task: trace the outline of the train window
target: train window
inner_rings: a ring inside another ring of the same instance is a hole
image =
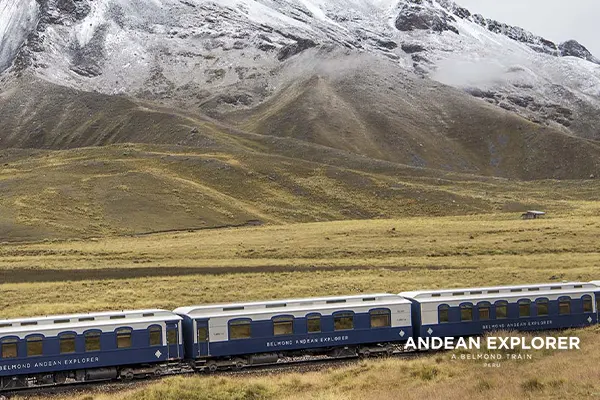
[[[309,315],[307,318],[307,329],[308,333],[316,333],[321,332],[321,316],[319,315]]]
[[[528,291],[540,291],[540,288],[535,287],[533,288],[528,288]]]
[[[488,303],[480,303],[482,304],[478,304],[479,318],[479,320],[489,320],[490,318],[490,311],[491,305]]]
[[[162,345],[162,328],[159,326],[153,326],[149,328],[149,345],[152,346],[158,346]]]
[[[560,298],[559,299],[559,315],[567,315],[571,313],[571,299],[568,297],[562,297]]]
[[[496,315],[496,319],[506,319],[508,316],[508,303],[505,301],[499,301],[495,303]]]
[[[520,292],[523,290],[519,288],[517,289],[511,289],[510,292]]]
[[[144,313],[143,312],[142,317],[151,317],[155,316],[155,313]]]
[[[12,327],[12,324],[10,323],[0,323],[0,328]]]
[[[285,303],[275,303],[273,304],[266,304],[265,308],[280,308],[285,307],[288,305]]]
[[[86,352],[95,351],[100,351],[101,349],[100,336],[100,332],[87,332],[85,335],[85,350]]]
[[[575,285],[572,287],[577,288],[583,288],[583,285]]]
[[[371,328],[390,327],[391,325],[391,312],[388,310],[371,310],[370,313],[370,324]]]
[[[430,295],[432,296],[430,297],[441,297],[441,293],[434,293]]]
[[[277,317],[273,318],[273,332],[274,336],[289,335],[293,334],[293,317],[283,316],[285,317]]]
[[[537,312],[537,316],[548,316],[549,314],[549,309],[548,300],[546,299],[538,299],[536,300]]]
[[[247,320],[242,320],[238,321],[231,321],[229,324],[229,339],[245,339],[251,337],[251,322]]]
[[[498,290],[488,290],[487,293],[490,294],[497,294],[501,292]]]
[[[338,313],[334,315],[334,331],[345,330],[350,330],[354,328],[353,319],[355,314],[348,312],[341,312],[343,313]]]
[[[440,305],[438,309],[439,317],[439,323],[448,323],[449,321],[449,306],[447,305]]]
[[[38,325],[38,322],[36,321],[32,321],[28,322],[23,322],[22,321],[21,326],[33,326]]]
[[[451,294],[454,296],[462,296],[466,293],[462,292],[455,292]]]
[[[519,317],[530,317],[531,315],[530,309],[531,310],[530,304],[531,304],[530,300],[526,299],[523,299],[518,301],[519,309]]]
[[[461,314],[461,322],[465,322],[474,320],[473,319],[473,306],[470,304],[465,304],[460,306]]]
[[[41,356],[43,353],[43,336],[37,335],[35,336],[31,336],[27,338],[27,357],[36,356]]]
[[[332,300],[328,300],[327,299],[326,304],[328,304],[345,303],[347,301],[344,299],[336,299]]]
[[[197,339],[198,343],[204,343],[208,342],[208,328],[204,326],[202,327],[198,327],[197,332]]]
[[[16,339],[4,339],[1,343],[1,355],[2,359],[16,358],[18,354],[18,340]]]
[[[56,324],[70,323],[70,319],[61,319],[57,320],[52,321]]]
[[[127,317],[124,315],[113,315],[108,318],[112,320],[117,319],[124,319]]]
[[[178,330],[176,329],[167,329],[167,341],[168,345],[177,345],[178,343]]]
[[[363,302],[370,301],[376,301],[376,298],[374,297],[371,297],[367,298],[363,298],[362,300]]]
[[[75,345],[75,341],[76,335],[74,334],[64,334],[59,337],[60,344],[60,353],[62,354],[75,353],[76,349]]]
[[[93,317],[81,317],[83,318],[79,318],[79,322],[84,322],[93,321],[96,319]]]
[[[117,348],[121,349],[124,348],[130,348],[132,345],[132,330],[128,328],[121,328],[116,331],[117,343]]]
[[[242,306],[234,306],[230,307],[225,307],[224,306],[223,311],[235,311],[244,310],[244,307]]]
[[[593,304],[591,296],[587,295],[586,295],[582,297],[583,307],[583,312],[588,313],[594,312],[593,311]]]

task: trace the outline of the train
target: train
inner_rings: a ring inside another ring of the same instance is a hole
[[[206,372],[270,365],[301,359],[383,356],[401,353],[409,338],[448,337],[463,337],[479,335],[498,330],[529,331],[587,327],[599,323],[598,314],[600,307],[600,281],[401,292],[397,294],[382,293],[191,306],[181,307],[171,311],[158,309],[119,311],[0,320],[0,391],[5,391],[86,382],[135,379],[181,373]]]

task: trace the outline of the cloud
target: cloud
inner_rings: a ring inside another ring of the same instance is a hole
[[[480,86],[490,84],[499,83],[504,80],[504,76],[507,70],[503,65],[489,61],[473,62],[469,61],[448,59],[440,62],[436,71],[432,74],[432,78],[447,85],[463,87],[468,86]]]

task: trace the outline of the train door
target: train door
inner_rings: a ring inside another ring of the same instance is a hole
[[[196,336],[198,345],[198,357],[207,357],[209,354],[209,327],[208,320],[197,320],[196,323],[197,328],[196,332]]]
[[[171,359],[180,358],[179,333],[179,322],[169,322],[166,329],[167,333],[167,338],[168,358]]]

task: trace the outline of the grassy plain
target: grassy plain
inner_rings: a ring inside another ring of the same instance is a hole
[[[597,279],[600,272],[600,250],[597,245],[600,229],[600,211],[597,203],[575,202],[567,213],[550,215],[545,220],[521,221],[517,213],[507,213],[429,218],[418,218],[277,225],[168,233],[130,237],[109,237],[90,240],[58,240],[43,242],[0,245],[1,315],[7,317],[54,313],[147,307],[173,308],[185,304],[378,291],[397,292],[419,288],[456,287],[478,285]]]
[[[173,308],[185,304],[370,292],[398,292],[411,289],[595,279],[600,278],[600,203],[580,200],[581,193],[574,190],[570,199],[552,200],[548,218],[534,221],[521,221],[518,212],[497,212],[477,215],[405,218],[285,224],[127,236],[108,236],[89,239],[52,239],[36,243],[0,243],[0,318],[58,313],[151,307]],[[117,400],[222,399],[369,399],[478,398],[495,399],[518,398],[576,398],[600,396],[600,350],[594,345],[600,337],[598,328],[576,332],[582,337],[583,350],[571,352],[537,352],[531,361],[504,361],[500,368],[484,368],[482,361],[456,361],[448,354],[409,361],[401,360],[366,361],[349,367],[305,374],[288,373],[271,376],[229,377],[179,377],[126,392],[110,395],[84,394],[79,399]]]

